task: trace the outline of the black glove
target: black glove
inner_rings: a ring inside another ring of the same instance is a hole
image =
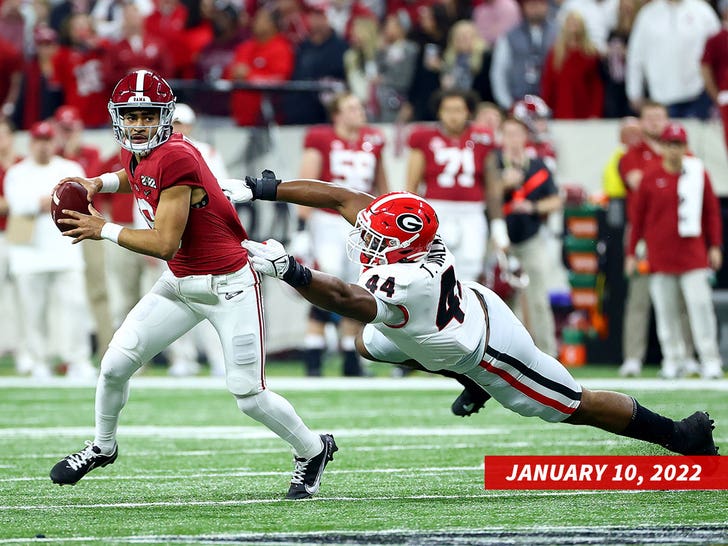
[[[248,176],[245,177],[245,184],[251,191],[253,195],[253,200],[261,199],[263,200],[276,201],[277,189],[282,180],[277,179],[273,171],[267,169],[262,172],[262,176],[259,178],[255,178]]]

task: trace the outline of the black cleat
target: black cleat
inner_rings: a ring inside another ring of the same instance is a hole
[[[86,447],[76,453],[69,455],[59,462],[51,469],[50,476],[52,482],[61,485],[74,485],[89,472],[94,469],[100,467],[104,467],[115,462],[118,456],[118,444],[111,455],[105,455],[101,454],[100,448],[87,440]]]
[[[718,455],[718,447],[715,445],[712,433],[714,426],[714,422],[706,412],[699,411],[675,423],[674,439],[665,446],[668,450],[685,455]]]
[[[469,416],[479,411],[491,397],[487,392],[481,389],[477,390],[470,390],[466,388],[456,399],[451,406],[451,410],[455,415],[463,417]]]
[[[294,457],[295,467],[289,490],[285,499],[303,499],[308,498],[315,494],[319,489],[322,474],[328,462],[333,460],[333,453],[339,450],[332,435],[328,434],[320,435],[323,445],[323,449],[319,454],[309,459]]]

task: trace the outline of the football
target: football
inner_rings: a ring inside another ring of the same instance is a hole
[[[80,183],[73,181],[67,181],[58,187],[52,196],[51,209],[51,216],[55,225],[62,233],[74,228],[67,224],[58,224],[57,220],[71,217],[62,213],[62,210],[73,210],[85,214],[89,214],[88,208],[87,191]]]

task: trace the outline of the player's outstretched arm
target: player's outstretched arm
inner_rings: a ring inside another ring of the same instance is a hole
[[[270,239],[263,243],[247,240],[241,244],[248,251],[251,263],[255,270],[266,275],[282,279],[297,290],[306,300],[319,307],[356,320],[365,323],[373,322],[377,316],[378,310],[376,299],[369,292],[358,285],[347,283],[337,277],[304,267],[295,260],[278,241]]]
[[[314,179],[298,179],[283,181],[275,178],[275,174],[269,170],[265,170],[261,178],[246,177],[246,183],[253,193],[253,199],[273,200],[282,201],[317,208],[328,208],[337,210],[347,221],[354,225],[359,211],[367,207],[374,197],[367,193],[353,190],[341,185]]]

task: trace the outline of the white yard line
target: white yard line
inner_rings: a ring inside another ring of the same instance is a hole
[[[623,491],[619,490],[593,491],[584,490],[580,491],[483,491],[482,494],[460,495],[371,496],[367,497],[331,497],[319,496],[308,499],[304,502],[325,502],[329,501],[344,502],[363,502],[401,500],[437,500],[479,498],[491,498],[520,496],[537,497],[542,496],[546,497],[578,495],[630,494],[651,493],[647,491]],[[204,506],[240,506],[254,504],[268,504],[287,503],[292,501],[280,498],[272,499],[253,499],[214,501],[169,501],[147,502],[74,504],[70,503],[54,504],[43,504],[12,506],[0,506],[0,511],[25,511],[87,509],[109,508],[113,509],[124,508],[169,507]]]
[[[423,391],[432,390],[457,391],[463,388],[453,380],[438,377],[406,378],[312,378],[268,377],[268,384],[271,389],[283,391]],[[586,379],[581,382],[591,389],[670,391],[675,390],[707,390],[724,392],[728,390],[728,379],[717,380],[681,379],[668,381],[659,379],[608,379]],[[181,378],[140,376],[132,378],[132,388],[145,389],[226,390],[224,379],[215,377],[197,377]],[[95,381],[76,381],[61,377],[54,377],[42,381],[27,377],[0,377],[0,388],[74,388],[95,386]]]

